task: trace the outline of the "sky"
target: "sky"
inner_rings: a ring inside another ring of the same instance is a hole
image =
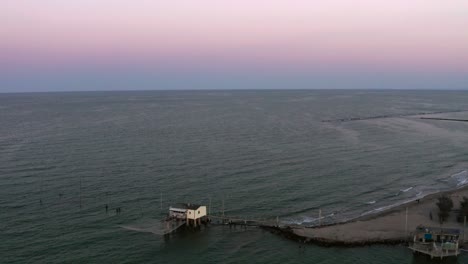
[[[0,0],[0,92],[95,90],[195,89],[468,89],[468,0],[330,0],[325,1],[299,0],[42,0]]]

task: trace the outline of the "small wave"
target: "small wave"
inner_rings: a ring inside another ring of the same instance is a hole
[[[335,216],[335,212],[332,213],[327,215],[325,215],[323,216],[319,218],[320,217],[313,217],[303,216],[299,219],[293,219],[284,221],[283,223],[290,224],[300,225],[309,224],[313,224],[318,223],[319,220],[326,220]]]
[[[396,192],[394,196],[399,196],[400,194],[405,193],[413,189],[413,187],[409,187],[409,188],[404,189],[400,189],[397,193]]]
[[[398,205],[395,205],[391,206],[387,206],[381,207],[368,211],[365,212],[360,215],[360,216],[364,216],[380,212],[384,210],[390,209],[391,208],[396,206]]]
[[[372,201],[366,202],[366,204],[371,205],[371,204],[375,204],[377,202],[374,200]]]
[[[392,204],[376,208],[369,211],[363,212],[365,213],[360,214],[360,216],[353,219],[355,219],[364,216],[376,213],[380,213],[380,212],[394,208],[408,203],[413,202],[418,199],[421,199],[428,195],[429,195],[441,192],[439,191],[441,190],[435,190],[437,191],[423,192],[421,191],[417,193],[415,197],[408,200],[405,200]]]
[[[414,200],[405,200],[407,201],[403,201],[396,203],[384,206],[373,209],[369,211],[367,211],[361,214],[360,216],[364,216],[376,213],[379,213],[383,211],[388,210],[393,208],[410,202]]]
[[[457,181],[456,186],[459,187],[466,185],[468,182],[468,171],[466,170],[464,170],[460,172],[452,175],[451,178],[455,179]]]
[[[290,224],[300,225],[304,224],[308,224],[313,223],[319,220],[319,218],[307,217],[302,217],[301,219],[297,219],[284,221],[285,223]]]
[[[409,187],[409,188],[399,190],[402,192],[407,192],[413,189],[413,187]]]

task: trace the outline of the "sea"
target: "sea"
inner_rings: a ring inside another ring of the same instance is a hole
[[[212,215],[224,214],[249,219],[279,220],[281,224],[312,226],[319,224],[319,210],[322,216],[321,223],[335,223],[378,212],[432,193],[458,188],[468,183],[468,122],[460,122],[420,119],[419,115],[468,119],[468,91],[340,90],[201,90],[197,91],[145,91],[14,93],[0,95],[0,263],[341,263],[395,263],[468,263],[468,254],[463,253],[458,259],[434,260],[413,253],[403,245],[380,245],[360,247],[323,247],[316,245],[304,245],[256,227],[209,226],[198,231],[186,230],[165,237],[137,227],[155,225],[166,215],[171,204],[185,202],[206,205]]]

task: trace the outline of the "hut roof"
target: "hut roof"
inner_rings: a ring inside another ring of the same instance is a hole
[[[187,209],[194,210],[198,209],[201,205],[188,203],[178,203],[170,207],[172,208],[183,209]]]

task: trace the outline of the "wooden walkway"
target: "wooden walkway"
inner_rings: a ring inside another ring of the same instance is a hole
[[[250,226],[256,226],[273,227],[286,226],[286,225],[280,223],[279,219],[275,220],[259,219],[250,219],[242,217],[220,216],[211,215],[207,217],[215,224],[233,225]],[[287,226],[291,226],[292,225],[287,225]]]
[[[278,218],[276,219],[255,219],[243,217],[224,216],[216,215],[207,215],[207,219],[210,221],[205,221],[205,224],[209,223],[213,225],[218,225],[241,226],[245,227],[249,226],[254,227],[279,227],[283,228],[288,227],[304,227],[299,225],[281,223]],[[125,229],[139,232],[143,232],[152,233],[158,235],[168,235],[176,231],[180,228],[187,224],[185,220],[167,219],[162,220],[157,220],[150,223],[139,224],[137,223],[133,225],[119,226]]]

